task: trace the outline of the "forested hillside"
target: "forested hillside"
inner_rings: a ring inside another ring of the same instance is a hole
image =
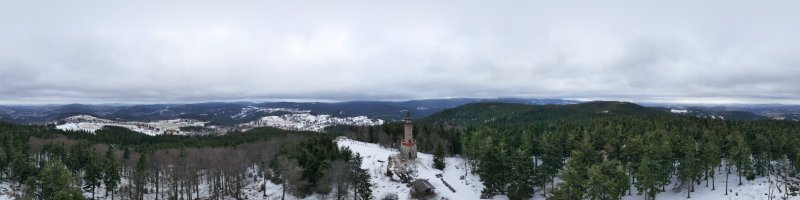
[[[425,123],[415,125],[415,134],[420,151],[432,153],[437,146],[444,146],[453,155],[458,154],[470,160],[472,172],[479,174],[485,186],[483,196],[507,195],[510,199],[526,199],[538,194],[544,194],[550,199],[619,199],[626,195],[640,195],[646,199],[654,199],[657,194],[665,191],[670,183],[678,182],[686,196],[690,197],[695,187],[711,187],[716,192],[728,194],[727,188],[734,184],[742,185],[741,179],[752,180],[758,177],[768,177],[783,196],[795,196],[800,188],[797,183],[800,166],[800,123],[774,120],[738,121],[712,119],[678,115],[623,102],[592,102],[583,104],[538,106],[498,103],[470,104],[441,112],[421,120]],[[400,134],[399,124],[390,124],[381,127],[355,128],[349,133],[352,138],[392,146]],[[729,179],[736,177],[739,182],[731,182],[725,185],[715,185],[713,179]],[[716,172],[727,172],[723,178],[715,176]]]
[[[371,196],[370,183],[360,167],[361,158],[347,149],[339,149],[333,141],[335,137],[325,134],[306,132],[292,132],[269,128],[260,128],[242,133],[233,133],[222,136],[150,136],[117,127],[106,127],[93,134],[85,132],[67,132],[44,126],[28,126],[0,123],[0,185],[10,185],[12,194],[1,194],[19,199],[83,199],[88,198],[121,199],[249,199],[262,197],[281,198],[287,195],[302,197],[314,195],[330,195],[367,200]],[[277,191],[267,192],[266,185],[278,185],[282,187]],[[256,184],[258,192],[244,187]]]

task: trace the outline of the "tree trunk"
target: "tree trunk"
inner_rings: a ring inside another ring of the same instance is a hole
[[[281,200],[285,200],[286,186],[287,182],[285,180],[282,185],[282,193]]]
[[[194,183],[195,183],[195,197],[198,198],[199,198],[199,185],[201,181],[200,180],[199,181],[200,177],[197,177],[197,178]]]
[[[160,180],[159,182],[160,176],[160,170],[156,170],[155,177],[155,182],[156,186],[155,197],[156,195],[155,199],[157,200],[159,199],[159,195],[160,191],[159,192],[160,186]]]
[[[743,185],[741,178],[742,173],[740,168],[738,167],[737,166],[737,171],[739,182],[738,186],[739,185]]]
[[[728,195],[728,186],[730,170],[730,166],[727,162],[726,160],[726,177],[725,184],[726,182],[725,187],[725,195]]]
[[[631,195],[632,189],[634,186],[635,188],[635,175],[632,171],[630,174],[632,175],[630,175],[631,179],[631,185],[628,190],[628,195]]]
[[[692,186],[693,186],[692,180],[691,179],[687,187],[687,199],[690,198],[691,198],[690,195]]]
[[[716,190],[715,189],[715,175],[711,177],[712,179],[712,191]]]

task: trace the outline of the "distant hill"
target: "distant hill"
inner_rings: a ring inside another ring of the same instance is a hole
[[[645,107],[632,103],[626,102],[604,101],[597,101],[584,103],[564,105],[531,105],[511,103],[474,103],[446,110],[423,119],[422,122],[437,123],[464,124],[468,124],[490,122],[496,121],[506,123],[512,123],[529,121],[534,120],[554,120],[574,118],[583,118],[599,116],[616,115],[640,115],[644,116],[663,115],[669,115],[669,113],[660,109]]]
[[[689,106],[691,107],[669,108],[658,108],[665,111],[670,112],[677,114],[684,115],[700,117],[705,118],[720,119],[733,120],[743,120],[747,121],[752,120],[756,120],[769,119],[769,117],[765,116],[758,115],[754,113],[746,111],[738,110],[714,109],[716,108],[705,107]]]
[[[388,120],[396,120],[404,117],[403,111],[411,111],[415,118],[422,118],[449,108],[471,103],[488,102],[498,102],[515,103],[536,105],[555,104],[561,105],[578,103],[580,101],[555,99],[517,98],[453,98],[451,99],[432,99],[405,101],[356,101],[331,103],[313,102],[266,102],[262,103],[242,102],[217,102],[186,104],[155,104],[133,105],[94,105],[76,104],[32,106],[0,106],[0,121],[28,124],[41,124],[71,116],[84,114],[109,119],[127,121],[145,121],[184,118],[208,121],[215,125],[227,125],[252,121],[264,116],[280,114],[282,112],[267,112],[262,109],[269,108],[285,108],[309,111],[314,114],[327,114],[338,117],[364,116]]]

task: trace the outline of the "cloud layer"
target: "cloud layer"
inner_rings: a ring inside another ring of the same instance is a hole
[[[633,2],[627,1],[405,1],[394,3],[367,1],[139,1],[128,3],[109,1],[0,1],[0,103],[145,102],[190,102],[220,100],[260,99],[359,100],[367,99],[388,100],[451,97],[545,97],[611,99],[676,102],[723,102],[796,103],[800,97],[800,14],[800,2],[706,1]]]

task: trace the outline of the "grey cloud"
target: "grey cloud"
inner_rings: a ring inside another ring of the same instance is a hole
[[[512,96],[621,99],[667,101],[799,103],[800,47],[800,4],[792,2],[710,1],[631,2],[625,1],[579,2],[553,1],[406,1],[395,3],[360,1],[317,2],[307,1],[138,1],[134,3],[99,1],[63,2],[2,1],[0,5],[0,84],[0,103],[36,102],[49,103],[93,102],[176,102],[251,99],[297,99],[330,100],[375,99],[389,100],[446,97],[499,97]]]

